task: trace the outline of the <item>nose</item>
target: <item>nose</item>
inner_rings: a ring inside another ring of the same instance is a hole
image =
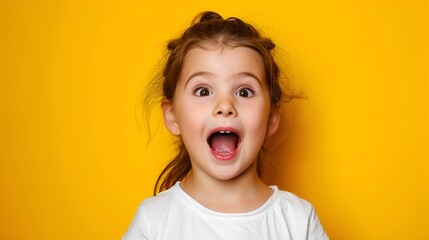
[[[235,117],[237,114],[237,112],[234,106],[234,104],[233,99],[232,99],[228,97],[219,97],[215,108],[213,114],[215,116],[231,117]]]

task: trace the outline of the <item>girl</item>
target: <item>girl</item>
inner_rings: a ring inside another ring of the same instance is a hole
[[[218,14],[213,12],[202,12],[180,38],[170,41],[168,45],[169,54],[162,76],[163,99],[161,104],[165,125],[170,132],[179,138],[179,150],[177,155],[162,172],[155,187],[159,194],[142,202],[128,230],[124,236],[123,240],[164,239],[204,240],[217,239],[245,240],[254,239],[328,239],[311,204],[291,193],[279,190],[276,186],[267,186],[261,179],[262,169],[260,153],[265,139],[276,133],[279,123],[279,104],[284,95],[279,82],[279,68],[271,55],[275,45],[270,39],[264,38],[250,25],[237,18],[229,18],[225,20]],[[286,99],[296,98],[296,95],[287,95]],[[146,99],[151,100],[149,94]]]

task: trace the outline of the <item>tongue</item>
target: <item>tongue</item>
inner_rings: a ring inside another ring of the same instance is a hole
[[[221,154],[227,154],[232,153],[235,149],[236,148],[237,136],[233,134],[217,134],[211,138],[211,146],[214,151]]]

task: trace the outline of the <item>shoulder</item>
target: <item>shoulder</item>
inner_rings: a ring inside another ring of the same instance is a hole
[[[156,196],[147,198],[139,205],[138,210],[141,214],[147,218],[158,216],[172,207],[177,204],[177,195],[176,190],[174,185],[173,187],[168,190],[165,191],[160,193]]]
[[[283,215],[287,222],[296,229],[303,229],[307,235],[307,239],[329,239],[321,224],[316,212],[312,204],[306,200],[290,192],[279,190],[275,205],[276,205],[277,211],[280,211]]]
[[[311,213],[312,210],[313,212],[313,207],[311,203],[293,193],[286,191],[282,190],[278,190],[277,197],[276,201],[277,200],[280,207],[287,208],[289,212],[291,211],[307,215]]]
[[[177,210],[177,195],[173,186],[172,188],[159,194],[156,196],[148,198],[142,201],[138,207],[137,211],[127,231],[122,239],[126,240],[149,239],[149,236],[155,236],[159,234],[159,226],[163,226],[165,219],[167,219],[172,215],[178,215]]]

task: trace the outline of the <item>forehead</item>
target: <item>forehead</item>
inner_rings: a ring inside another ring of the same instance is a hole
[[[218,75],[236,74],[242,72],[249,72],[260,77],[261,79],[265,79],[265,71],[263,61],[260,55],[254,50],[247,47],[235,46],[231,46],[224,44],[209,44],[205,44],[196,46],[189,50],[185,57],[183,67],[182,75],[184,76],[200,71],[207,71],[215,75],[220,74]]]

